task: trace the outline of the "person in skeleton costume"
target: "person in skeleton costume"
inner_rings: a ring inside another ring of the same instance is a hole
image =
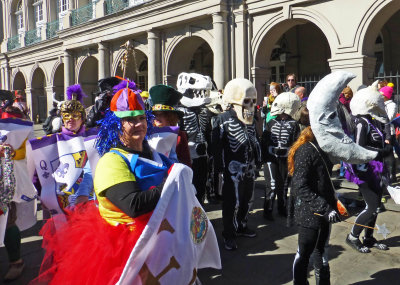
[[[193,180],[197,193],[196,196],[202,205],[207,194],[207,201],[213,201],[213,194],[207,186],[208,176],[208,163],[209,159],[208,152],[208,148],[210,140],[211,128],[211,118],[214,114],[206,108],[206,104],[211,103],[210,92],[215,86],[210,77],[199,74],[191,73],[182,73],[178,76],[177,85],[177,90],[183,94],[181,101],[182,107],[177,109],[184,113],[179,125],[181,130],[186,132],[188,136],[188,142],[192,164],[192,169],[194,173]],[[210,192],[206,193],[207,189]]]
[[[390,139],[390,132],[386,134],[384,124],[387,124],[387,117],[383,97],[379,92],[377,88],[378,80],[374,84],[357,92],[350,103],[351,112],[355,117],[355,127],[354,134],[355,142],[359,145],[370,150],[377,151],[380,155],[368,163],[354,165],[345,164],[346,168],[345,178],[359,185],[359,189],[366,204],[365,208],[357,217],[355,223],[368,226],[374,228],[378,214],[377,210],[380,204],[383,192],[384,182],[381,178],[384,169],[383,159],[391,154],[392,150],[391,146],[384,141]],[[362,253],[369,253],[372,247],[382,250],[387,250],[388,246],[376,240],[373,236],[373,229],[361,227],[355,224],[346,239],[346,243],[356,250]],[[359,238],[360,234],[365,229],[365,233],[362,243]]]
[[[224,229],[223,234],[226,250],[233,250],[237,248],[235,236],[255,237],[257,233],[247,227],[247,217],[251,204],[250,202],[253,196],[256,165],[261,161],[261,149],[256,134],[254,118],[254,107],[256,102],[257,94],[255,87],[249,80],[239,78],[229,81],[225,88],[223,98],[224,104],[229,104],[227,111],[219,115],[213,120],[211,141],[215,170],[218,173],[223,173],[223,182],[222,195],[223,203],[222,207],[223,225]]]
[[[286,216],[287,176],[287,160],[288,152],[291,146],[297,138],[300,132],[299,125],[292,117],[297,111],[300,105],[300,98],[295,94],[290,92],[286,92],[279,95],[272,104],[271,111],[271,115],[278,116],[274,119],[270,120],[267,124],[262,137],[262,148],[264,164],[264,172],[266,184],[266,192],[264,206],[264,217],[269,220],[273,220],[272,212],[275,198],[278,196],[278,213],[282,216]]]

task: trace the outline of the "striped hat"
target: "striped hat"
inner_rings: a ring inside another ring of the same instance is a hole
[[[131,117],[145,114],[145,106],[142,98],[139,92],[126,87],[118,91],[113,97],[110,104],[110,110],[113,111],[116,116],[120,118]]]

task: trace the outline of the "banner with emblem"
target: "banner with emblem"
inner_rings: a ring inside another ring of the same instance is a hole
[[[209,267],[220,269],[221,265],[219,250],[215,233],[212,225],[195,196],[195,190],[192,181],[193,172],[190,168],[182,164],[176,163],[172,168],[166,181],[159,201],[147,225],[132,251],[118,283],[119,285],[138,284],[195,284],[198,269]]]
[[[25,155],[17,159],[13,159],[13,174],[15,178],[15,192],[12,201],[16,202],[17,214],[17,218],[16,222],[20,230],[25,230],[33,226],[36,222],[36,199],[37,193],[32,183],[32,181],[27,175],[27,161]],[[7,118],[5,119],[0,119],[0,143],[5,144],[10,144],[14,150],[24,150],[26,140],[34,138],[33,127],[33,122],[27,120],[16,118]]]
[[[93,174],[99,157],[95,147],[95,141],[97,133],[97,129],[88,129],[78,136],[72,136],[62,133],[55,134],[28,141],[27,146],[28,170],[31,178],[36,171],[42,188],[40,198],[45,207],[49,209],[52,214],[63,213],[62,209],[69,205],[69,196],[74,193],[74,187],[78,187],[79,179],[88,160]]]

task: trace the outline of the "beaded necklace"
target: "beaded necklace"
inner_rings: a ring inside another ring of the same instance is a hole
[[[11,148],[7,146],[3,146],[4,152],[4,156],[1,160],[0,175],[0,212],[6,213],[7,209],[8,209],[7,205],[11,202],[14,196],[15,190],[16,182],[14,174],[14,164],[12,158],[12,152]]]

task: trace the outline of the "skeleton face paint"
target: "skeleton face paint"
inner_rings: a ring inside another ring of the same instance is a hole
[[[224,104],[231,104],[236,112],[239,120],[246,124],[252,124],[254,116],[254,110],[256,102],[257,96],[257,92],[253,84],[247,79],[238,78],[230,81],[226,85],[223,97]]]

